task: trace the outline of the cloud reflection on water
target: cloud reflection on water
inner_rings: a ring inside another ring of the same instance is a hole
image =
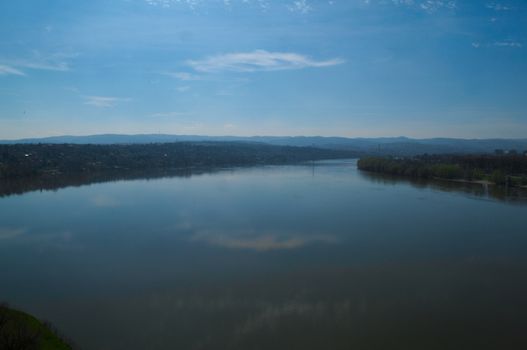
[[[90,199],[90,201],[94,206],[102,208],[113,208],[118,206],[119,202],[114,198],[110,196],[103,194],[98,194]]]
[[[0,227],[0,240],[3,239],[9,239],[17,237],[22,235],[26,233],[28,229],[22,228],[10,228]]]
[[[336,243],[336,236],[319,234],[285,233],[266,233],[256,234],[251,232],[243,234],[235,232],[228,233],[221,231],[208,231],[198,231],[191,235],[190,240],[193,241],[204,242],[213,245],[227,248],[238,249],[245,249],[259,251],[264,251],[288,249],[293,249],[302,247],[309,244],[318,243]]]

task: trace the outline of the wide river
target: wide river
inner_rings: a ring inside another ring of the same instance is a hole
[[[339,160],[300,165],[229,169],[192,176],[102,183],[51,191],[33,192],[0,198],[0,300],[50,322],[82,349],[523,349],[527,348],[527,207],[524,202],[493,197],[481,189],[454,188],[444,184],[419,184],[373,176],[356,170],[356,160]]]

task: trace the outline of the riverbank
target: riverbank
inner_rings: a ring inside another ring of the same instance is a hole
[[[52,328],[52,326],[39,320],[33,316],[21,311],[10,308],[3,303],[0,307],[0,349],[10,350],[21,349],[58,350],[70,350],[74,348],[58,335],[57,331]]]
[[[527,157],[517,156],[471,155],[456,156],[446,155],[425,155],[417,157],[407,158],[383,157],[371,157],[361,158],[357,163],[359,170],[391,175],[408,177],[418,179],[430,179],[486,185],[493,185],[503,187],[510,187],[525,188],[527,184]]]

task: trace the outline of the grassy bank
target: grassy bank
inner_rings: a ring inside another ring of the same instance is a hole
[[[33,350],[69,350],[73,348],[58,335],[56,331],[48,324],[26,313],[10,308],[5,305],[0,305],[0,349],[5,350]]]
[[[385,174],[424,179],[441,179],[472,182],[485,182],[501,186],[522,187],[527,185],[527,157],[521,156],[468,155],[460,156],[432,155],[424,155],[419,157],[405,158],[381,157],[371,157],[361,158],[358,162],[358,168],[362,170]]]

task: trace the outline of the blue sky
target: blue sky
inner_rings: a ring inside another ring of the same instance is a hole
[[[76,1],[66,0],[32,1],[18,0],[0,2],[0,138],[7,139],[68,134],[79,135],[106,133],[156,133],[218,135],[311,135],[365,137],[386,136],[487,138],[492,137],[527,138],[527,5],[526,1],[408,0],[298,0],[106,0]]]

